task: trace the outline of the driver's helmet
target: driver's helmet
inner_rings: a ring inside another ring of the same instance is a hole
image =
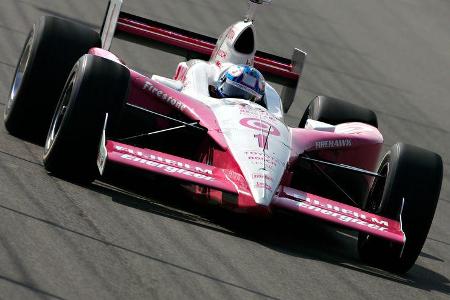
[[[238,98],[258,102],[260,102],[264,95],[265,89],[265,81],[263,76],[256,68],[246,65],[233,65],[224,71],[219,77],[219,79],[216,85],[216,92],[218,97],[223,98]]]

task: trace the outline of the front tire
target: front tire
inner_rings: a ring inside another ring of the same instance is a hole
[[[358,239],[358,248],[361,259],[371,265],[397,273],[405,273],[413,266],[419,255],[426,239],[432,222],[439,197],[443,173],[443,166],[441,157],[435,153],[413,146],[399,143],[394,145],[381,162],[378,172],[386,176],[385,180],[381,179],[375,180],[370,192],[368,199],[363,208],[367,211],[395,220],[401,220],[406,239],[404,247],[361,232]]]
[[[44,142],[51,120],[52,116],[67,77],[71,69],[77,60],[91,48],[100,46],[100,38],[98,33],[86,26],[55,17],[47,16],[40,19],[38,23],[34,25],[26,41],[16,69],[4,115],[5,128],[13,135],[40,143]]]
[[[68,79],[53,117],[47,137],[44,149],[44,155],[43,159],[46,170],[66,178],[84,182],[93,181],[98,174],[96,162],[100,141],[103,131],[106,114],[108,112],[108,133],[114,131],[118,121],[127,95],[130,78],[130,72],[124,65],[99,57],[85,54],[75,65]]]

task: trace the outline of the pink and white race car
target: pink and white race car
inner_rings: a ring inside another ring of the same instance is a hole
[[[251,0],[245,19],[228,27],[218,40],[126,13],[121,10],[122,0],[110,0],[100,34],[87,27],[57,17],[43,17],[31,30],[18,63],[5,113],[5,126],[12,135],[45,143],[43,159],[45,168],[50,172],[68,178],[89,182],[99,177],[111,166],[119,166],[170,177],[178,180],[191,191],[195,198],[216,204],[236,212],[267,216],[280,210],[312,216],[359,232],[358,246],[361,258],[369,264],[398,273],[406,272],[415,262],[423,246],[433,219],[441,187],[443,168],[441,157],[429,151],[405,144],[394,144],[378,165],[383,139],[377,127],[377,117],[371,110],[334,98],[318,96],[311,101],[297,128],[288,127],[282,118],[293,102],[306,54],[296,48],[290,60],[256,50],[253,18],[256,7],[271,1]],[[190,60],[179,63],[172,79],[155,75],[149,77],[135,71],[108,50],[115,36],[135,42],[184,55]],[[280,94],[267,82],[264,97],[260,103],[234,98],[218,99],[210,95],[209,85],[224,67],[236,64],[252,65],[262,72],[267,81],[281,84],[283,88]]]

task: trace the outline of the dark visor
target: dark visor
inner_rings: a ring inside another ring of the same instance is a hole
[[[262,97],[261,95],[247,87],[238,83],[236,83],[227,79],[220,87],[220,92],[227,97],[234,98],[244,99],[254,101],[259,101]]]

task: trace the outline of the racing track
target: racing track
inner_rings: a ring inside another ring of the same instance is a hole
[[[335,1],[275,0],[273,6],[261,12],[257,20],[260,48],[288,57],[293,46],[301,47],[309,52],[300,95],[289,113],[289,122],[295,125],[312,95],[320,93],[347,99],[374,109],[378,114],[387,146],[401,140],[439,152],[445,160],[445,178],[437,213],[429,237],[417,264],[406,277],[394,276],[359,264],[354,234],[306,219],[283,219],[263,223],[192,205],[182,194],[155,192],[160,185],[148,185],[152,193],[137,190],[134,195],[99,183],[84,187],[46,175],[41,162],[42,148],[9,136],[0,125],[0,298],[110,299],[114,298],[293,299],[327,298],[366,299],[448,299],[450,295],[450,191],[448,182],[450,155],[450,86],[449,82],[450,58],[450,2],[441,0],[424,1],[418,0],[347,0]],[[2,112],[22,44],[31,25],[40,15],[49,14],[77,19],[98,28],[107,0],[0,0],[0,99]],[[128,0],[126,7],[130,11],[206,34],[216,35],[244,13],[245,0]],[[179,59],[119,41],[113,47],[132,67],[156,73],[170,75]]]

